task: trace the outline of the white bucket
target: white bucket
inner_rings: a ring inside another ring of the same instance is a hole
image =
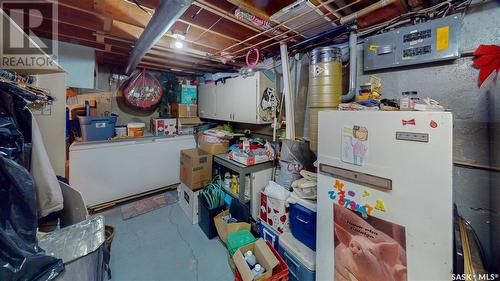
[[[135,137],[142,137],[144,136],[145,128],[145,123],[142,123],[138,122],[136,123],[128,123],[127,127],[128,129],[128,136]]]

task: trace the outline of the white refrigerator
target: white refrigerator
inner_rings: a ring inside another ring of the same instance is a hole
[[[317,271],[316,280],[356,281],[385,281],[450,280],[453,266],[452,161],[452,114],[444,112],[412,112],[324,111],[319,114],[318,158],[319,167],[318,186]]]

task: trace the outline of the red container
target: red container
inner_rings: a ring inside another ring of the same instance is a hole
[[[288,266],[281,256],[280,255],[272,246],[267,240],[266,242],[267,246],[269,247],[277,259],[278,259],[279,263],[273,270],[273,276],[269,278],[264,281],[288,281]],[[242,281],[242,279],[238,271],[236,269],[235,277],[235,281]]]

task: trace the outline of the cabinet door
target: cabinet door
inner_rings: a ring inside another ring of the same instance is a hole
[[[198,103],[199,117],[203,118],[216,119],[216,105],[215,84],[200,84],[199,89],[198,99]]]
[[[233,79],[227,79],[225,83],[220,83],[215,87],[216,113],[216,120],[232,121],[233,111],[234,95],[233,86],[234,84]]]
[[[235,122],[250,123],[256,123],[257,119],[257,79],[257,75],[253,75],[255,76],[245,78],[239,77],[235,79],[234,84],[234,101],[233,108],[234,120]]]

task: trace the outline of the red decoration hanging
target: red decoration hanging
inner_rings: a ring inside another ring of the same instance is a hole
[[[478,84],[478,87],[480,87],[486,79],[490,76],[492,72],[496,71],[495,77],[492,79],[495,83],[500,69],[500,46],[494,45],[480,45],[475,51],[473,60],[474,66],[480,69]]]

